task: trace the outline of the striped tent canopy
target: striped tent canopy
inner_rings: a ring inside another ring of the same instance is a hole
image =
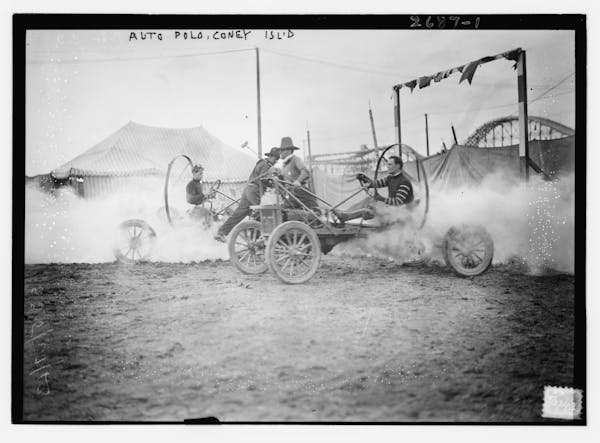
[[[75,176],[82,177],[119,177],[164,174],[170,161],[177,155],[184,154],[191,158],[193,162],[202,164],[205,169],[204,179],[208,181],[221,180],[225,182],[245,181],[257,159],[249,153],[230,147],[201,127],[187,128],[163,128],[147,126],[133,122],[130,122],[116,132],[75,158],[52,171],[52,177],[59,179]]]

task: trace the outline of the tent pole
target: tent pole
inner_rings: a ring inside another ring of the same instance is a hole
[[[259,55],[259,48],[255,46],[256,56],[256,69],[257,91],[257,115],[258,137],[258,158],[261,159],[262,157],[262,141],[261,118],[261,111],[260,88],[260,78]]]
[[[527,104],[527,90],[526,67],[526,55],[525,51],[521,51],[517,62],[518,82],[519,119],[519,147],[520,169],[521,180],[528,181],[529,177],[529,136]]]
[[[452,132],[453,134],[454,144],[457,145],[458,143],[456,134],[455,129],[452,123],[451,125]]]

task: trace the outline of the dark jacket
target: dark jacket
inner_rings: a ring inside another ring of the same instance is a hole
[[[202,184],[200,181],[192,179],[186,186],[186,199],[189,204],[198,205],[202,204],[206,198],[203,193]]]
[[[256,164],[250,175],[248,180],[248,184],[258,185],[261,181],[264,187],[266,184],[266,180],[268,179],[267,175],[268,171],[272,168],[273,164],[267,159],[260,159]]]

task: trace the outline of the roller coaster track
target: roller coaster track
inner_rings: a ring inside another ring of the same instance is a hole
[[[463,144],[468,146],[489,147],[510,146],[519,144],[519,138],[518,117],[514,116],[509,116],[492,120],[482,125],[469,136]],[[529,140],[548,140],[561,138],[574,135],[575,131],[567,126],[546,118],[533,116],[529,116],[528,120],[529,134]]]

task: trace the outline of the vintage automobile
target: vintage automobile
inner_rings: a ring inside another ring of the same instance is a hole
[[[228,243],[230,261],[240,272],[248,274],[260,274],[269,270],[285,283],[294,284],[307,282],[317,272],[322,254],[327,254],[335,245],[356,238],[363,238],[371,233],[388,229],[405,229],[405,226],[367,224],[362,218],[357,222],[343,221],[337,208],[352,197],[363,191],[373,199],[377,191],[366,186],[359,180],[360,188],[357,192],[336,205],[331,205],[310,191],[303,189],[321,203],[318,208],[310,208],[294,195],[294,185],[276,176],[271,176],[269,182],[272,187],[271,201],[261,201],[261,205],[254,207],[251,219],[240,223],[232,230]],[[486,271],[492,262],[494,247],[490,234],[482,227],[465,224],[450,228],[442,239],[436,243],[441,249],[445,261],[459,276],[476,276]],[[409,177],[418,191],[413,202],[401,209],[414,212],[411,217],[418,232],[425,224],[429,206],[429,189],[425,169],[416,157],[416,177]],[[378,159],[375,174],[375,180],[388,156],[396,148],[401,156],[414,154],[414,150],[406,145],[391,145],[384,150]]]
[[[185,155],[178,155],[172,159],[168,166],[164,186],[164,204],[151,216],[154,226],[166,229],[170,227],[179,226],[199,225],[203,228],[208,229],[225,215],[229,213],[232,207],[240,201],[220,191],[221,183],[220,179],[213,183],[206,194],[208,196],[221,195],[228,203],[219,209],[215,208],[213,197],[208,198],[200,205],[195,205],[182,213],[170,204],[169,195],[170,184],[176,162],[183,163],[183,167],[176,171],[180,182],[179,188],[182,188],[181,184],[190,179],[189,175],[193,165],[192,159]],[[147,260],[151,257],[157,238],[157,234],[153,226],[145,220],[138,218],[133,218],[120,223],[116,230],[113,248],[114,257],[121,263],[134,263]]]

